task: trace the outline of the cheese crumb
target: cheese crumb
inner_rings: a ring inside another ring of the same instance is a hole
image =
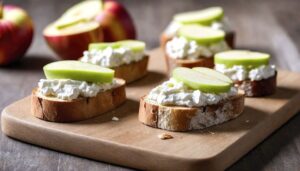
[[[171,139],[174,137],[172,135],[165,133],[161,133],[163,134],[159,134],[158,137],[159,138],[163,140]]]
[[[119,118],[114,116],[113,118],[112,116],[112,121],[119,121]]]

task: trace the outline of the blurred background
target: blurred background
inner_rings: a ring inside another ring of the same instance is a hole
[[[299,0],[264,0],[266,1],[254,0],[250,1],[246,0],[230,0],[225,1],[219,0],[187,0],[183,1],[179,0],[119,0],[128,10],[133,18],[138,32],[138,39],[146,41],[148,50],[159,46],[159,37],[161,33],[171,20],[175,13],[192,10],[196,10],[210,6],[222,6],[225,10],[225,14],[230,20],[237,33],[237,46],[241,48],[247,48],[260,50],[268,52],[274,55],[273,61],[282,68],[300,71],[299,53],[298,49],[300,46],[300,25],[299,14],[300,4]],[[34,21],[36,30],[34,40],[28,54],[55,56],[47,46],[42,37],[42,31],[45,26],[51,22],[55,21],[65,10],[80,1],[78,0],[53,0],[49,1],[35,0],[11,0],[6,3],[19,5],[28,11]]]

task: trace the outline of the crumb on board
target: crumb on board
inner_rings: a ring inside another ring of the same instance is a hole
[[[216,133],[209,131],[208,132],[208,133],[214,135]]]
[[[244,121],[247,123],[248,123],[251,121],[249,120]]]
[[[112,121],[119,121],[119,118],[114,116],[113,118],[112,116]]]
[[[165,133],[161,133],[163,134],[159,134],[158,137],[159,138],[162,140],[172,139],[174,137],[172,135]]]

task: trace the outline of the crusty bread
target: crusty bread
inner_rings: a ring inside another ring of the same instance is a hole
[[[230,47],[233,49],[235,46],[235,32],[233,31],[229,31],[231,32],[226,32],[225,36],[225,40],[226,42],[229,46]],[[174,36],[171,36],[164,33],[162,33],[160,37],[160,44],[162,49],[164,49],[167,42],[171,40],[171,38],[172,40]]]
[[[125,83],[130,83],[141,78],[147,74],[147,67],[149,59],[149,56],[145,56],[142,60],[135,62],[133,62],[129,64],[127,64],[112,68],[114,71],[115,69],[115,77],[123,79],[127,82]]]
[[[140,101],[139,116],[139,121],[149,126],[153,127],[167,130],[172,131],[185,131],[201,129],[215,125],[220,124],[229,120],[235,118],[241,114],[244,108],[244,92],[240,91],[237,95],[215,105],[209,105],[202,107],[196,107],[170,106],[166,106],[160,105],[155,102],[149,100],[144,97],[142,97]]]
[[[245,95],[248,97],[258,97],[270,95],[275,93],[276,91],[276,79],[277,73],[276,71],[275,75],[269,78],[260,80],[258,81],[244,80],[246,81],[239,81],[235,82],[235,86],[239,87],[241,90],[245,91]]]
[[[170,74],[174,68],[177,67],[188,67],[186,68],[201,67],[214,68],[214,62],[213,57],[209,57],[209,58],[204,57],[197,59],[175,59],[170,57],[166,54],[165,53],[165,58],[167,66],[167,70]]]
[[[120,105],[126,100],[125,85],[125,81],[121,79],[117,79],[117,86],[112,89],[103,92],[99,92],[96,97],[81,97],[77,99],[71,100],[61,100],[54,97],[47,97],[42,95],[38,92],[36,87],[32,92],[31,99],[31,112],[34,116],[43,120],[55,122],[71,122],[83,120],[97,116],[115,108]]]

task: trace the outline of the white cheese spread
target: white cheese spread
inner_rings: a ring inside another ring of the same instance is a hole
[[[80,61],[94,64],[99,65],[103,67],[115,67],[120,66],[124,64],[129,64],[133,62],[136,62],[144,58],[144,51],[138,52],[134,52],[130,49],[121,47],[119,48],[114,49],[110,47],[108,47],[102,50],[98,50],[84,51],[83,56],[80,60]]]
[[[173,39],[167,42],[166,47],[166,52],[169,57],[176,59],[197,59],[200,57],[204,57],[208,58],[213,57],[214,54],[220,52],[225,51],[230,49],[230,48],[225,41],[221,41],[207,46],[197,44],[196,41],[189,41],[183,37],[174,37]]]
[[[275,65],[263,65],[257,68],[251,69],[252,70],[247,70],[244,66],[238,65],[234,65],[234,66],[230,68],[226,68],[226,66],[222,64],[216,64],[215,67],[216,70],[223,73],[235,81],[242,81],[248,79],[249,79],[252,81],[258,81],[264,79],[266,79],[275,75],[276,71],[276,69]]]
[[[112,81],[112,83],[104,83],[98,84],[92,83],[88,83],[84,81],[80,81],[67,79],[57,79],[51,80],[45,79],[41,79],[38,84],[38,92],[42,95],[50,97],[55,97],[62,100],[71,100],[75,99],[79,97],[92,97],[96,96],[99,92],[105,91],[109,89],[111,89],[117,84],[115,80]]]
[[[232,87],[229,92],[225,93],[216,94],[208,93],[201,92],[200,90],[192,90],[187,87],[183,82],[176,81],[175,79],[171,78],[171,79],[165,82],[151,90],[149,94],[147,95],[147,99],[157,102],[158,104],[165,105],[187,106],[190,107],[197,107],[209,105],[218,104],[219,102],[235,95],[238,93],[238,89],[236,87]]]

